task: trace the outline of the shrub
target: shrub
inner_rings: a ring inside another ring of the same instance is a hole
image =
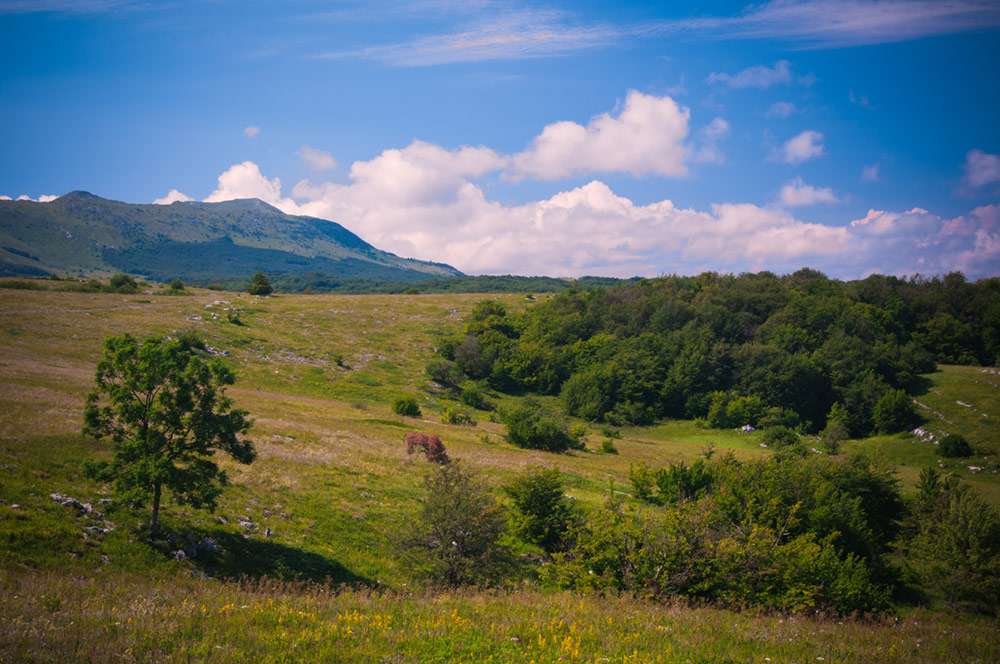
[[[412,397],[402,397],[395,400],[392,405],[392,412],[399,415],[411,417],[418,417],[422,414],[420,408],[416,400]]]
[[[403,539],[404,546],[415,553],[418,571],[437,583],[449,586],[472,585],[491,585],[503,579],[510,565],[510,557],[507,549],[499,542],[507,524],[503,512],[483,483],[457,462],[441,465],[428,475],[425,484],[427,492],[418,514]]]
[[[138,284],[132,277],[126,274],[121,273],[113,275],[109,282],[109,290],[112,292],[126,294],[135,294],[138,290]]]
[[[527,401],[512,409],[501,413],[501,419],[507,427],[506,439],[513,445],[524,448],[555,452],[560,452],[580,448],[580,439],[572,435],[565,423],[546,412],[533,402]]]
[[[512,532],[523,540],[541,547],[546,551],[551,553],[562,549],[566,544],[570,528],[577,520],[577,512],[570,501],[565,495],[560,471],[555,468],[548,470],[537,468],[528,468],[525,472],[502,490],[513,500],[514,512],[511,518]]]
[[[172,291],[183,291],[185,288],[185,286],[181,279],[177,278],[171,281],[168,288]]]
[[[800,440],[797,434],[792,430],[786,427],[778,426],[774,426],[765,430],[761,439],[763,443],[779,452],[798,454],[805,454],[805,447]]]
[[[456,425],[460,425],[477,426],[477,422],[472,418],[470,414],[464,411],[460,411],[453,407],[448,407],[439,419],[441,423]]]
[[[883,394],[876,404],[873,413],[873,419],[876,429],[881,433],[894,433],[911,429],[917,424],[918,419],[912,400],[903,390],[895,389],[890,389]]]
[[[607,438],[602,441],[601,446],[601,452],[607,454],[618,454],[618,450],[615,446],[613,438]]]
[[[257,296],[266,296],[272,293],[273,289],[268,279],[260,269],[255,273],[248,288],[248,293]]]
[[[450,463],[445,447],[439,437],[433,434],[428,434],[420,432],[410,432],[403,438],[406,445],[408,455],[412,455],[418,450],[424,453],[428,461],[442,465]]]
[[[949,434],[942,439],[939,446],[940,451],[943,456],[950,458],[963,458],[972,456],[973,451],[967,440],[961,434]]]
[[[462,382],[465,377],[463,373],[453,361],[447,360],[431,360],[426,366],[425,370],[429,377],[435,382],[445,386],[453,386]]]
[[[473,408],[481,410],[489,410],[489,406],[481,390],[475,387],[471,387],[463,389],[460,398],[462,403]]]

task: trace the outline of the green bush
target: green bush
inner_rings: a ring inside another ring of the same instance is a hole
[[[942,456],[950,458],[964,458],[972,456],[973,451],[967,440],[961,434],[949,434],[940,441],[939,448]]]
[[[501,419],[507,427],[506,439],[513,445],[524,448],[555,452],[562,452],[572,449],[581,449],[580,439],[572,434],[565,422],[546,412],[538,405],[528,400],[515,407],[501,413]]]
[[[455,362],[441,359],[443,360],[431,360],[426,366],[425,370],[428,376],[435,382],[444,386],[454,386],[459,384],[466,378]]]
[[[460,397],[462,403],[473,408],[481,410],[490,410],[489,405],[484,395],[480,389],[476,387],[470,387],[462,390]]]
[[[265,296],[270,295],[273,291],[271,283],[261,270],[258,270],[253,277],[247,290],[249,294],[257,296]]]
[[[537,468],[529,468],[510,484],[504,487],[503,491],[512,499],[514,510],[511,519],[511,529],[514,534],[527,542],[537,545],[550,553],[561,549],[565,546],[570,528],[577,520],[578,514],[572,503],[565,495],[560,471],[555,468],[548,470]]]
[[[616,455],[619,453],[612,438],[605,438],[601,444],[601,452],[607,454],[612,454]]]
[[[912,429],[917,424],[918,419],[914,405],[911,398],[904,390],[894,389],[885,392],[879,399],[875,406],[873,413],[873,421],[876,428],[880,433],[888,434]]]
[[[456,425],[478,426],[476,421],[468,412],[461,411],[454,407],[448,407],[439,419],[441,423]]]
[[[421,414],[421,410],[416,400],[412,397],[400,397],[393,402],[392,407],[392,412],[399,415],[411,417],[419,417]]]
[[[112,276],[109,282],[109,289],[111,292],[125,294],[135,294],[138,290],[138,284],[132,277],[126,274],[120,273]]]
[[[437,583],[448,586],[474,585],[488,585],[500,582],[505,577],[510,565],[509,551],[499,542],[507,524],[501,508],[490,494],[484,483],[464,468],[459,460],[450,463],[435,466],[425,481],[426,492],[413,523],[403,537],[403,545],[415,555],[417,571]]]

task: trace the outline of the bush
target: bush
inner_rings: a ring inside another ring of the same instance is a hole
[[[797,454],[801,455],[806,453],[805,447],[795,432],[787,427],[779,426],[775,426],[765,430],[761,439],[764,444],[778,452]]]
[[[113,275],[109,282],[109,288],[111,292],[126,294],[135,294],[138,290],[138,284],[132,277],[126,274],[121,273]]]
[[[941,441],[939,447],[941,453],[944,457],[953,458],[964,458],[972,456],[973,451],[967,440],[961,434],[951,434],[944,437]]]
[[[420,432],[410,432],[403,438],[406,445],[408,455],[412,455],[418,450],[423,452],[429,462],[440,464],[446,464],[450,463],[445,447],[439,437],[433,434],[427,434]]]
[[[885,392],[877,402],[873,412],[873,420],[876,428],[880,433],[889,434],[912,429],[918,422],[916,411],[911,398],[902,390],[896,389]]]
[[[601,446],[601,452],[607,454],[613,454],[617,455],[619,453],[616,447],[612,438],[607,438],[602,441]]]
[[[460,398],[462,403],[473,408],[481,410],[490,410],[489,406],[481,390],[475,387],[471,387],[463,389]]]
[[[254,276],[248,288],[248,293],[257,296],[266,296],[272,293],[273,289],[268,279],[261,270],[258,270]]]
[[[177,278],[171,281],[168,288],[172,291],[183,291],[185,288],[185,286],[181,279]]]
[[[453,407],[448,407],[439,419],[441,423],[456,425],[460,425],[477,426],[477,422],[472,418],[470,414],[464,411],[460,411]]]
[[[565,495],[560,471],[555,468],[548,470],[537,468],[528,468],[525,472],[502,490],[512,499],[514,506],[514,513],[511,518],[512,532],[525,541],[539,546],[550,553],[560,550],[566,545],[570,528],[577,520],[577,512],[570,501]]]
[[[404,536],[402,544],[416,555],[417,571],[437,583],[449,586],[472,585],[490,585],[501,582],[511,564],[508,550],[499,542],[507,524],[503,512],[482,482],[457,462],[436,467],[428,476],[425,483],[427,491],[413,525]]]
[[[572,435],[565,423],[544,411],[535,403],[527,401],[512,409],[501,413],[501,419],[507,427],[506,439],[513,445],[524,448],[555,452],[562,452],[572,449],[580,449],[580,439]]]
[[[402,397],[395,400],[392,405],[392,412],[399,415],[411,417],[418,417],[422,414],[420,408],[416,400],[412,397]]]
[[[448,386],[455,386],[462,382],[465,378],[464,374],[453,361],[447,360],[431,360],[426,366],[425,370],[429,377],[435,382],[441,385]]]

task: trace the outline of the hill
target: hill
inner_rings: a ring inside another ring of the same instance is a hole
[[[188,661],[244,661],[250,652],[258,661],[539,661],[786,662],[995,661],[1000,653],[995,618],[954,615],[901,606],[885,619],[852,620],[756,611],[742,612],[635,598],[628,594],[574,594],[541,590],[533,581],[537,563],[512,592],[424,590],[408,559],[399,554],[397,534],[416,516],[429,463],[407,457],[402,438],[409,429],[438,434],[455,457],[498,489],[531,465],[561,470],[568,494],[589,510],[616,496],[631,507],[630,469],[639,464],[697,463],[712,449],[748,462],[769,457],[759,434],[700,428],[686,420],[668,420],[651,427],[622,426],[615,434],[616,455],[599,453],[605,430],[589,424],[585,451],[556,455],[514,447],[503,440],[504,426],[488,411],[473,411],[477,426],[444,425],[439,418],[459,403],[457,394],[431,383],[423,369],[441,340],[462,330],[481,295],[286,295],[266,298],[202,291],[183,297],[0,289],[0,588],[0,658],[4,661]],[[85,395],[91,386],[103,338],[126,331],[141,336],[196,330],[239,376],[229,394],[256,419],[251,434],[260,455],[252,466],[224,463],[231,480],[215,513],[167,503],[164,530],[195,541],[211,536],[224,554],[212,559],[175,560],[167,543],[145,542],[140,527],[145,513],[124,505],[98,506],[99,499],[116,499],[107,487],[80,474],[82,462],[109,455],[109,445],[80,436]],[[921,401],[947,418],[968,438],[996,439],[996,375],[949,365],[926,378],[931,386]],[[907,433],[844,446],[881,445],[899,470],[925,466],[929,448]],[[990,454],[989,473],[973,473],[959,464],[949,469],[998,502],[996,456]],[[70,496],[103,510],[114,527],[53,500],[53,492]],[[400,395],[414,396],[423,410],[419,419],[393,415],[390,405]],[[512,313],[532,309],[547,296],[495,295]],[[490,390],[487,397],[502,408],[522,399]],[[903,472],[904,490],[913,494],[918,478]],[[525,560],[537,559],[537,551],[521,549]]]
[[[299,275],[318,272],[336,278],[405,281],[455,276],[462,274],[450,266],[400,257],[375,248],[339,224],[315,218],[288,215],[257,199],[227,201],[219,203],[178,202],[168,205],[127,204],[102,198],[77,190],[46,203],[27,201],[0,201],[0,274],[29,276],[46,274],[85,275],[126,272],[165,282],[177,277],[189,281],[244,277],[262,269],[273,274]]]

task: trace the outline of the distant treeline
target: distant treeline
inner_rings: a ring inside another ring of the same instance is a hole
[[[913,402],[905,396],[922,390],[921,374],[935,370],[935,363],[995,365],[1000,351],[1000,278],[968,282],[960,272],[943,277],[902,279],[878,274],[853,283],[834,280],[807,268],[782,277],[766,272],[729,277],[710,272],[694,277],[672,277],[624,282],[605,289],[570,288],[520,314],[511,314],[500,302],[482,301],[468,319],[463,335],[444,340],[429,373],[457,384],[467,379],[484,381],[493,388],[508,393],[560,394],[569,414],[615,424],[648,424],[659,418],[706,418],[712,426],[778,426],[810,432],[821,431],[832,418],[853,437],[900,430],[914,423]]]
[[[267,274],[275,292],[297,293],[396,294],[409,292],[430,293],[554,293],[575,288],[586,290],[598,287],[605,287],[620,283],[619,279],[603,277],[582,277],[578,279],[565,279],[549,277],[495,276],[466,276],[404,281],[393,280],[349,279],[321,273],[298,274]],[[216,279],[192,279],[190,284],[202,287],[216,287],[223,290],[246,290],[252,275]]]

